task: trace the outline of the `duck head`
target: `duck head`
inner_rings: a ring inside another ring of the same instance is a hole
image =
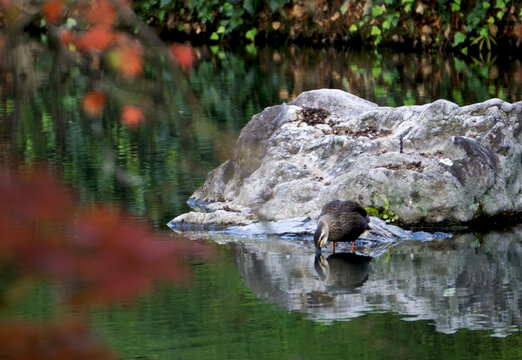
[[[318,221],[317,227],[315,232],[314,235],[314,241],[316,249],[316,252],[320,252],[322,247],[325,246],[328,240],[329,236],[329,227],[327,223],[324,218],[325,217],[321,217]]]

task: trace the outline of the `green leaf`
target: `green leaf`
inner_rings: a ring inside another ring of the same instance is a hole
[[[451,12],[455,12],[460,11],[461,8],[460,5],[456,3],[452,3],[451,6]]]
[[[216,33],[218,34],[222,34],[226,32],[226,30],[224,26],[222,25],[220,25],[217,30]]]
[[[454,36],[454,41],[452,46],[455,47],[458,45],[462,43],[466,40],[466,36],[465,34],[461,32],[457,32]]]
[[[341,14],[344,15],[345,15],[348,9],[347,6],[347,2],[343,3],[343,4],[340,9]]]
[[[376,26],[372,26],[371,31],[371,35],[381,35],[381,30]]]
[[[390,29],[391,23],[392,22],[388,19],[386,19],[382,24],[382,26],[383,30],[387,30]]]
[[[230,20],[230,27],[228,32],[230,32],[235,29],[243,23],[243,19],[239,17],[235,17]]]
[[[67,18],[66,23],[66,25],[69,29],[73,28],[77,26],[77,22],[76,19],[72,18]]]
[[[248,53],[255,56],[256,54],[257,56],[257,50],[254,44],[252,43],[247,45],[246,46],[245,48]]]
[[[168,5],[171,4],[172,0],[160,0],[160,8],[163,8]]]
[[[488,38],[488,36],[489,32],[487,27],[485,26],[481,27],[478,31],[479,35],[484,38]]]
[[[482,4],[484,9],[488,9],[490,7],[490,3],[486,1],[482,2]]]
[[[495,20],[493,16],[490,16],[489,18],[488,16],[487,23],[492,24],[494,24]]]
[[[252,28],[245,33],[245,37],[251,41],[254,42],[256,36],[257,30],[256,28]]]
[[[377,5],[372,8],[372,17],[376,17],[381,15],[384,11],[379,5]]]
[[[248,14],[253,15],[255,14],[256,10],[256,4],[253,2],[256,0],[245,0],[243,4],[244,9],[246,10]]]
[[[358,28],[357,27],[355,24],[352,24],[349,29],[350,32],[354,32],[357,31]]]
[[[222,9],[223,7],[223,10],[228,11],[232,10],[233,9],[233,5],[231,3],[227,2],[223,5]]]
[[[502,0],[497,0],[495,6],[496,9],[503,9],[506,5],[506,3]]]
[[[218,36],[217,32],[213,32],[210,37],[210,40],[214,41],[218,41],[219,39],[219,34]]]
[[[366,207],[365,209],[368,215],[370,216],[374,216],[378,217],[379,213],[378,210],[372,207]]]
[[[497,13],[497,17],[500,21],[502,19],[505,13],[502,11],[498,11]]]

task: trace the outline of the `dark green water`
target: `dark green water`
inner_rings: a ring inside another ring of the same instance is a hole
[[[321,281],[314,267],[313,250],[307,240],[295,242],[272,239],[224,239],[205,233],[189,235],[208,240],[218,253],[214,260],[192,266],[193,280],[187,288],[164,287],[134,304],[91,310],[91,324],[102,340],[127,359],[320,359],[343,358],[391,359],[400,358],[423,359],[522,359],[522,289],[522,238],[520,228],[502,233],[472,234],[434,242],[400,244],[370,263],[364,278],[352,284]],[[6,53],[11,59],[1,73],[16,75],[0,87],[0,157],[2,166],[16,162],[49,164],[75,190],[79,201],[87,205],[117,203],[145,222],[152,222],[158,231],[168,231],[164,225],[175,216],[190,209],[184,202],[205,179],[207,173],[229,157],[237,136],[251,116],[268,106],[292,100],[302,91],[319,88],[340,88],[382,105],[396,106],[427,103],[442,97],[462,105],[497,97],[512,102],[522,100],[522,61],[499,58],[492,64],[400,54],[374,54],[292,48],[276,50],[259,49],[257,55],[199,50],[200,60],[187,78],[185,86],[179,86],[170,69],[159,62],[147,67],[145,81],[122,85],[118,91],[143,103],[148,121],[133,132],[118,121],[119,103],[109,101],[101,120],[92,121],[81,112],[82,97],[93,81],[72,68],[63,79],[53,66],[54,58],[31,43]],[[45,318],[63,310],[48,307],[52,294],[44,288],[23,301],[9,317]],[[16,76],[24,63],[16,60],[28,51],[37,59],[34,67],[24,69],[24,80]]]

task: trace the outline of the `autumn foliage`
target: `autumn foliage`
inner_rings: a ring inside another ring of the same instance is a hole
[[[187,259],[206,255],[206,247],[192,241],[159,235],[114,206],[81,206],[77,204],[71,191],[58,182],[47,168],[0,168],[0,197],[3,205],[0,209],[0,270],[14,269],[7,282],[0,281],[0,309],[9,311],[12,297],[23,302],[27,290],[43,282],[49,285],[56,294],[52,298],[56,306],[74,308],[74,315],[43,323],[5,318],[0,323],[0,359],[108,359],[116,357],[98,343],[85,321],[88,308],[93,304],[103,305],[123,301],[130,301],[155,289],[160,282],[181,283],[187,278]],[[147,59],[157,58],[159,54],[175,68],[191,69],[195,57],[188,55],[193,49],[187,44],[177,60],[166,45],[160,53],[157,39],[151,40],[135,30],[141,22],[133,14],[128,0],[46,0],[34,2],[7,0],[0,0],[0,28],[7,30],[0,37],[0,55],[25,38],[19,33],[34,30],[55,53],[60,72],[75,78],[79,84],[87,84],[80,106],[92,122],[112,113],[103,111],[109,102],[121,110],[120,121],[133,130],[145,120],[146,107],[142,103],[151,103],[131,93],[134,83],[147,81],[142,78]]]
[[[85,95],[83,99],[83,108],[86,113],[92,116],[97,116],[101,115],[104,106],[106,101],[106,95],[101,91],[97,90],[93,90]]]
[[[2,169],[0,173],[0,193],[4,206],[0,207],[0,264],[9,264],[17,269],[17,278],[11,280],[11,286],[33,279],[44,279],[58,283],[61,294],[56,297],[63,304],[79,306],[94,304],[105,304],[135,298],[153,289],[159,281],[180,282],[187,278],[186,261],[187,257],[204,256],[207,250],[201,245],[181,239],[163,238],[119,210],[110,207],[84,208],[75,204],[71,194],[60,185],[47,169],[24,169],[20,170]],[[93,342],[86,327],[79,318],[53,324],[17,322],[0,325],[0,357],[19,359],[57,359],[108,358],[112,356]]]
[[[186,70],[191,70],[192,66],[195,61],[195,57],[193,48],[189,45],[183,44],[172,44],[171,47],[171,51],[176,61],[182,68]]]
[[[186,274],[182,258],[190,254],[201,254],[201,248],[194,243],[181,240],[163,239],[119,210],[108,207],[85,209],[75,205],[70,194],[45,170],[0,170],[0,196],[7,205],[0,208],[0,232],[2,239],[0,246],[0,258],[11,260],[18,266],[22,274],[33,274],[66,282],[70,280],[75,285],[68,290],[70,303],[101,303],[135,297],[152,288],[157,280],[182,281]]]
[[[88,327],[84,323],[77,321],[68,321],[55,324],[36,324],[25,321],[20,321],[12,323],[0,325],[0,358],[4,359],[21,360],[93,360],[91,359],[101,360],[116,359],[117,357],[111,352],[98,343]]]
[[[130,105],[126,105],[122,110],[121,116],[121,120],[128,126],[132,128],[137,126],[142,122],[144,121],[144,117],[142,112],[138,107]]]
[[[64,52],[70,54],[72,59],[84,62],[87,69],[94,60],[98,64],[105,64],[109,66],[103,71],[113,71],[126,81],[143,76],[146,59],[148,55],[158,57],[157,49],[150,49],[143,39],[128,30],[134,25],[127,23],[122,27],[122,13],[130,12],[130,2],[123,0],[79,0],[75,1],[53,0],[46,0],[41,5],[41,14],[49,29],[53,28],[58,30],[59,44]],[[97,118],[103,114],[103,109],[107,102],[113,100],[109,91],[98,88],[84,94],[83,108],[87,115]],[[171,46],[170,50],[166,47],[163,56],[170,58],[172,65],[179,67],[186,71],[190,71],[195,61],[194,51],[189,44]],[[119,107],[123,109],[120,119],[131,128],[135,128],[146,119],[143,109],[131,108],[126,107],[132,105],[124,103]],[[6,1],[0,4],[0,23],[2,19],[2,5],[5,13],[14,14],[20,13],[16,2]],[[5,16],[14,23],[18,20],[15,16]],[[117,102],[125,102],[121,98]]]
[[[53,24],[57,22],[60,18],[62,9],[63,9],[63,0],[49,0],[42,5],[42,8],[46,18],[47,22]]]

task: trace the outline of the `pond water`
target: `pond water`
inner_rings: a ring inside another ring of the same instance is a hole
[[[216,251],[215,259],[191,265],[193,275],[190,285],[180,288],[162,286],[157,292],[134,303],[93,309],[89,318],[94,329],[109,346],[126,359],[263,359],[396,358],[431,359],[435,358],[522,359],[522,228],[484,234],[461,233],[450,238],[426,242],[406,241],[389,248],[382,257],[372,258],[325,254],[316,259],[310,239],[240,238],[217,233],[185,233],[190,238],[205,239]],[[189,209],[185,202],[210,171],[230,157],[238,133],[253,115],[266,107],[294,99],[302,91],[320,88],[340,88],[384,106],[396,106],[427,103],[443,97],[462,105],[497,97],[513,103],[522,99],[522,61],[500,57],[488,63],[406,54],[379,54],[296,48],[260,49],[254,54],[197,49],[199,61],[181,85],[168,66],[158,63],[146,70],[146,79],[137,84],[121,84],[121,93],[140,99],[149,120],[133,131],[118,122],[119,105],[109,102],[100,121],[89,119],[81,111],[82,97],[93,81],[72,68],[68,77],[57,77],[53,56],[30,42],[6,53],[10,60],[1,74],[17,73],[24,64],[16,59],[28,54],[36,59],[35,66],[24,69],[24,80],[13,76],[0,87],[0,157],[2,166],[14,163],[49,164],[76,192],[77,200],[85,204],[117,203],[144,222],[153,223],[157,231],[171,234],[165,223]],[[45,317],[51,294],[43,289],[18,306],[12,317]]]

